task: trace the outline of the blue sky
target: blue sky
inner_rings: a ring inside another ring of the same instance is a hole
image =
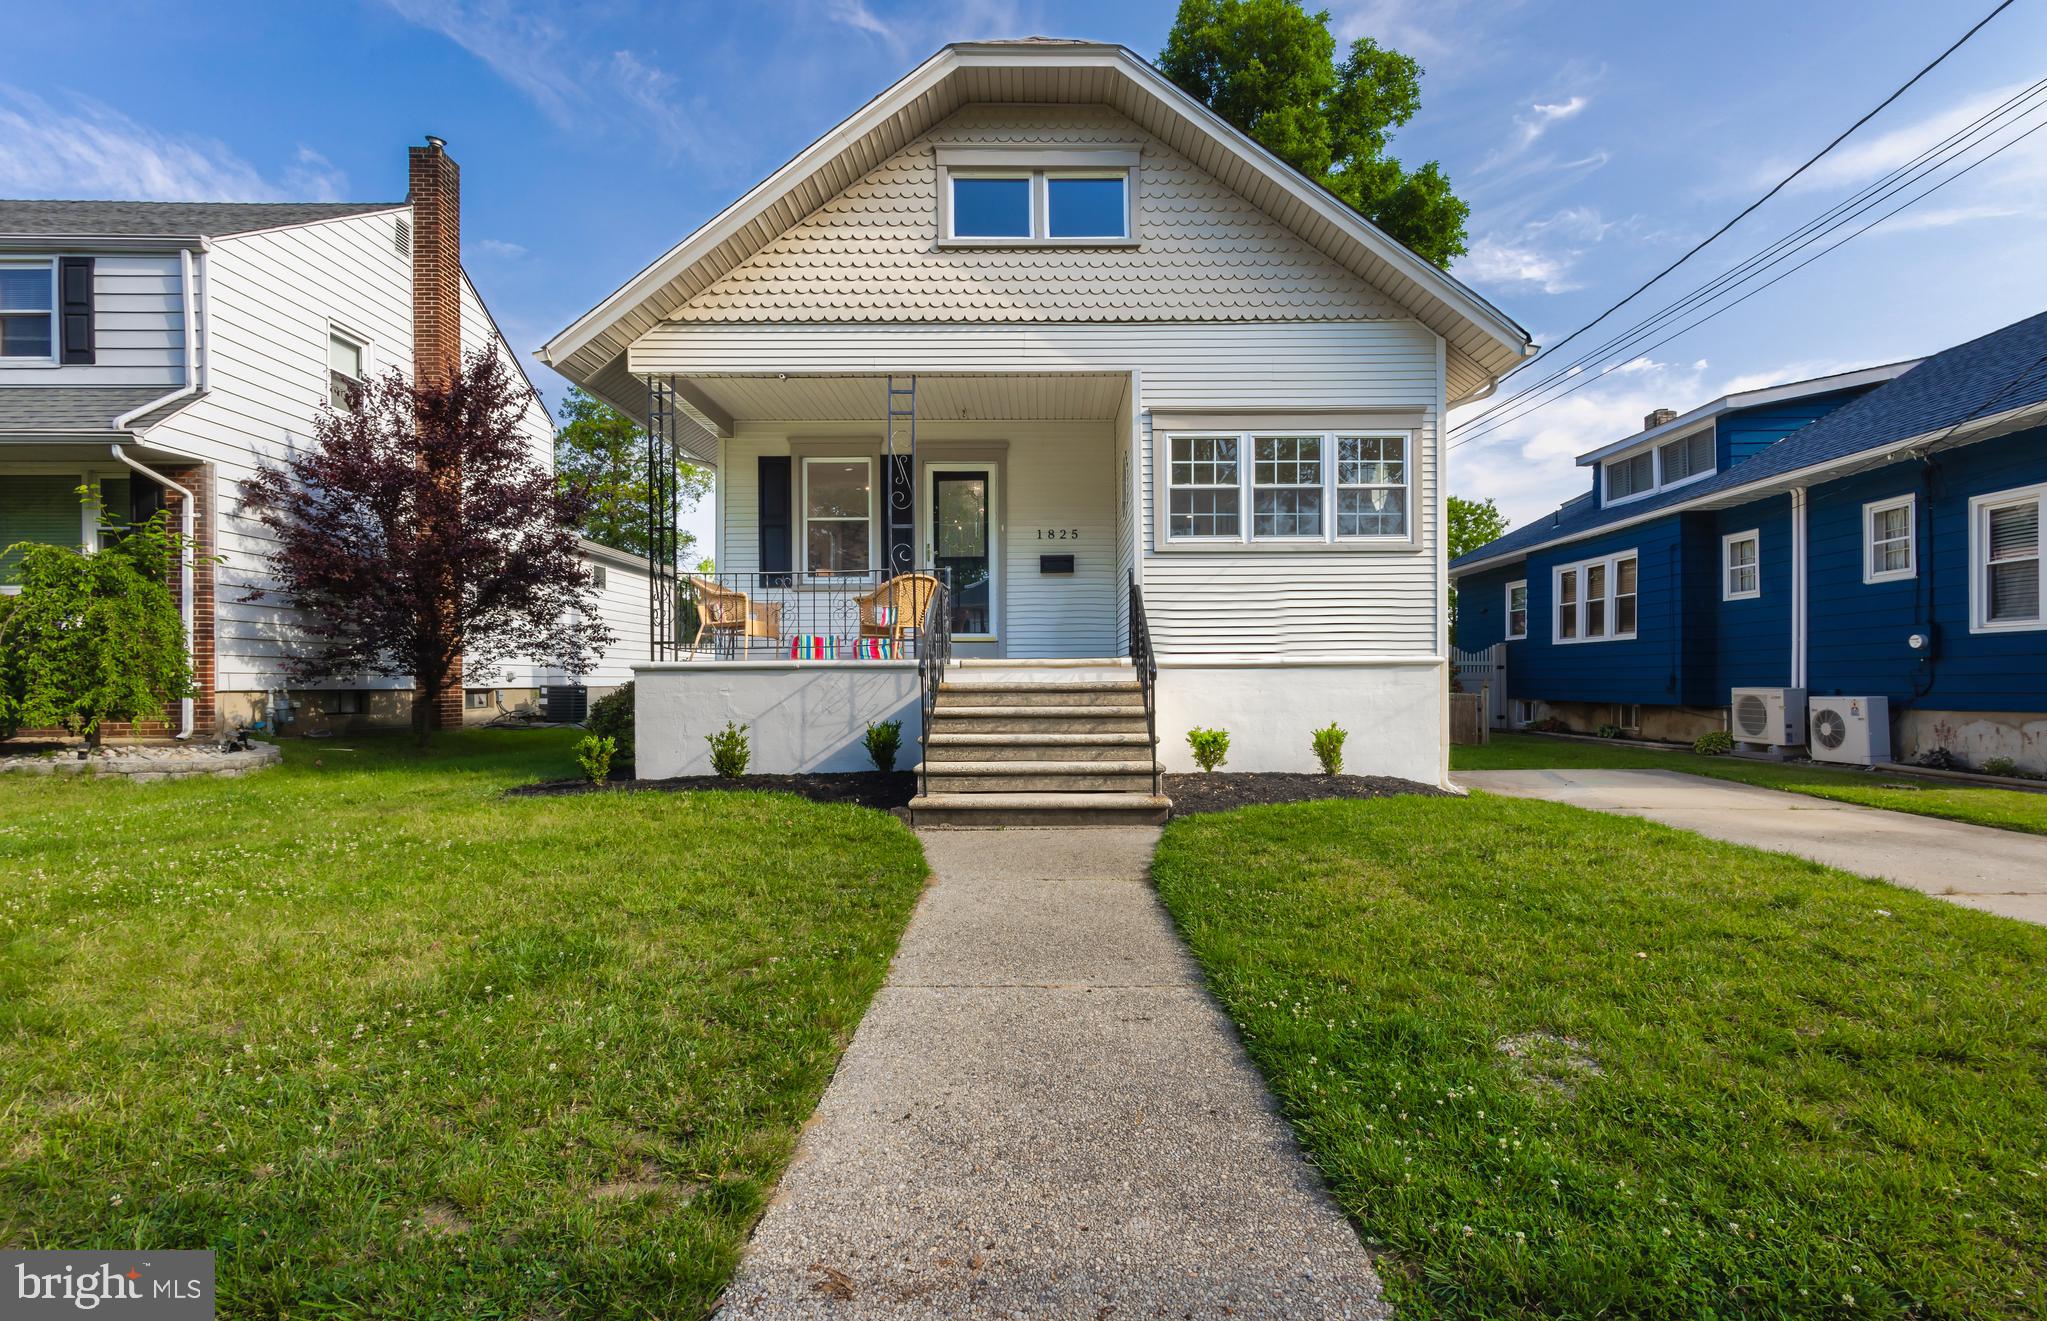
[[[526,353],[946,40],[1039,33],[1116,41],[1151,56],[1171,23],[1172,3],[820,0],[732,4],[478,0],[338,0],[324,5],[214,2],[16,6],[9,46],[52,57],[11,61],[0,81],[0,196],[397,199],[404,191],[404,147],[433,132],[462,164],[469,269],[514,344]],[[1439,159],[1472,208],[1472,252],[1454,269],[1545,341],[1554,341],[1688,247],[1890,91],[1990,7],[1886,0],[1665,5],[1428,0],[1330,3],[1339,37],[1372,34],[1424,63],[1423,111],[1393,142],[1403,160]],[[1765,293],[1548,408],[1452,453],[1452,491],[1496,498],[1521,522],[1584,485],[1570,456],[1635,430],[1650,407],[1686,408],[1729,390],[1930,352],[2047,308],[2047,133],[2041,134]],[[1667,287],[1673,296],[1801,223],[2047,69],[2047,3],[2021,0],[1943,66]],[[542,390],[557,399],[563,382],[536,367]]]

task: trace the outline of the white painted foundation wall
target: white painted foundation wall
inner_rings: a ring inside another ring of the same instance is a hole
[[[1156,692],[1159,759],[1170,773],[1197,771],[1185,736],[1191,728],[1222,728],[1232,739],[1224,770],[1251,772],[1318,772],[1311,744],[1312,731],[1334,721],[1348,732],[1343,765],[1347,774],[1394,776],[1436,786],[1444,782],[1443,741],[1445,674],[1442,664],[1428,661],[1377,664],[1211,665],[1180,663],[1162,657]]]
[[[918,764],[922,729],[919,678],[916,662],[854,661],[696,661],[641,663],[632,667],[636,684],[636,774],[641,780],[713,774],[706,736],[723,729],[728,719],[749,727],[752,773],[861,772],[874,769],[863,742],[867,723],[895,719],[904,722],[896,769],[908,770]]]

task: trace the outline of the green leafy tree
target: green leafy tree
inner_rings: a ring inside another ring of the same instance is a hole
[[[1509,523],[1491,498],[1478,502],[1450,494],[1447,500],[1448,516],[1448,557],[1453,560],[1496,539],[1508,530]],[[1456,638],[1457,594],[1453,586],[1449,593],[1448,603],[1452,642]]]
[[[561,422],[555,441],[556,468],[562,486],[579,485],[591,496],[589,510],[582,520],[581,534],[604,545],[644,557],[649,547],[649,497],[645,432],[629,416],[578,389],[572,388],[558,415]],[[711,477],[708,469],[685,463],[677,465],[681,508],[691,508],[709,492]],[[688,563],[695,541],[694,534],[678,530],[677,563]]]
[[[105,721],[164,720],[169,703],[195,694],[179,606],[167,583],[184,549],[180,536],[169,529],[168,514],[160,512],[144,523],[128,527],[113,543],[90,555],[64,546],[24,543],[5,550],[21,552],[15,578],[20,594],[0,597],[0,737],[22,728],[65,728],[98,748]],[[95,500],[89,487],[81,487],[81,499]]]
[[[1361,37],[1339,65],[1327,10],[1308,13],[1297,0],[1183,0],[1157,65],[1173,82],[1428,261],[1442,268],[1466,251],[1467,204],[1455,195],[1437,161],[1409,170],[1386,152],[1390,131],[1408,122],[1419,108],[1421,68],[1413,58]]]

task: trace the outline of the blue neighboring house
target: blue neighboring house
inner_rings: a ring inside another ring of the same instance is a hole
[[[1998,756],[2047,772],[2047,598],[2041,570],[2047,494],[2047,313],[1923,359],[1725,397],[1678,417],[1660,409],[1641,432],[1579,457],[1592,472],[1591,492],[1451,563],[1458,594],[1457,644],[1467,652],[1505,643],[1510,724],[1555,716],[1579,731],[1611,724],[1652,737],[1684,739],[1724,727],[1733,687],[1804,687],[1813,695],[1885,696],[1891,707],[1893,760],[1907,761],[1940,746],[1972,766]]]

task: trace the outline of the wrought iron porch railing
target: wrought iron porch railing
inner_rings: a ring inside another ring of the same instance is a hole
[[[1152,770],[1153,795],[1159,795],[1162,787],[1158,765],[1154,693],[1157,671],[1157,663],[1148,628],[1141,589],[1132,570],[1128,582],[1129,655],[1141,687]]]
[[[951,594],[947,584],[942,580],[927,607],[919,664],[921,685],[920,768],[919,792],[927,797],[931,758],[928,747],[940,688],[951,659]]]
[[[691,658],[702,655],[723,659],[919,659],[926,651],[932,602],[945,596],[946,569],[876,570],[850,574],[705,572],[681,575],[677,587],[679,603],[674,647]]]

